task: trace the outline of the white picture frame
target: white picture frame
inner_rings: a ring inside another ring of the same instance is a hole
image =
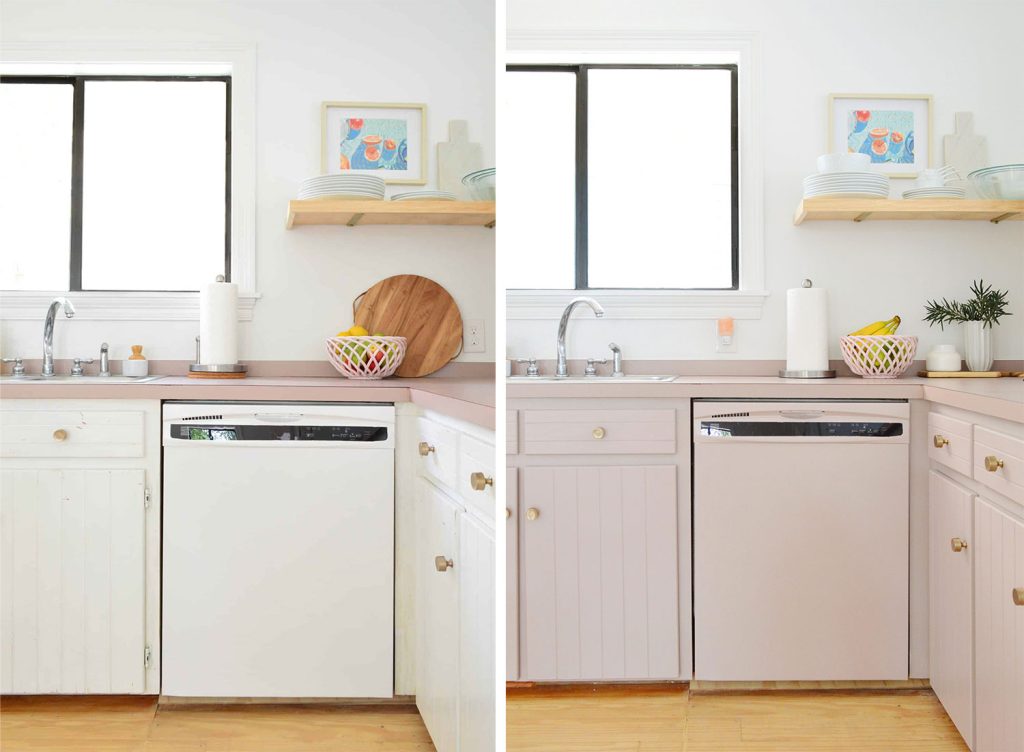
[[[828,109],[828,149],[830,153],[857,152],[869,154],[872,158],[871,170],[893,178],[914,178],[922,170],[931,166],[933,160],[932,135],[932,96],[925,94],[830,94]]]
[[[324,101],[321,108],[321,174],[366,174],[383,178],[386,184],[407,185],[425,185],[427,177],[426,105],[415,103],[380,103]]]

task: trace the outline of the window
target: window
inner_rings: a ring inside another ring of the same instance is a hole
[[[739,290],[739,148],[736,65],[600,65],[509,65],[506,75],[506,112],[512,113],[514,137],[503,140],[503,243],[515,261],[507,266],[510,289],[617,289]]]
[[[3,76],[0,80],[0,211],[0,289],[60,291],[194,291],[220,273],[230,280],[231,77],[221,76]]]

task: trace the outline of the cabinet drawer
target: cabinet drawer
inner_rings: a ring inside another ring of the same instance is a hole
[[[457,455],[458,437],[456,431],[422,417],[418,422],[418,448],[421,470],[423,474],[434,478],[451,490],[455,490],[458,459]]]
[[[972,475],[972,439],[973,427],[971,423],[936,413],[929,413],[928,424],[928,455],[930,459],[946,466],[968,477]]]
[[[506,454],[510,455],[514,455],[518,453],[518,411],[514,410],[506,410]]]
[[[11,458],[143,457],[144,453],[144,413],[140,411],[106,411],[80,410],[70,411],[0,410],[0,457]]]
[[[466,503],[477,510],[493,525],[497,508],[494,485],[495,467],[495,452],[492,446],[466,435],[461,435],[460,440],[458,460],[457,490]],[[474,474],[478,474],[475,479],[478,486],[474,487]]]
[[[676,452],[676,430],[675,411],[671,409],[648,409],[614,410],[530,410],[524,412],[523,431],[523,446],[525,454],[671,454]]]
[[[1020,503],[1024,503],[1024,440],[978,426],[974,430],[974,441],[973,478],[979,482]]]

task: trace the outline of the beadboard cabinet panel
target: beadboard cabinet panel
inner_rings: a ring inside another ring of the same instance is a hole
[[[1024,588],[1024,523],[1017,521],[988,501],[979,497],[975,504],[975,623],[976,737],[975,752],[1005,752],[1009,750],[1024,750],[1024,605],[1016,605],[1013,596],[1015,588]]]
[[[930,680],[934,691],[964,739],[971,745],[973,734],[973,677],[972,558],[974,550],[972,515],[974,497],[972,493],[933,469],[929,475],[929,599],[930,648],[929,652]]]
[[[520,679],[535,681],[563,681],[673,679],[679,677],[679,611],[676,470],[674,466],[583,466],[579,467],[529,467],[522,470],[523,493],[519,509],[520,545]]]
[[[0,472],[3,493],[0,502],[3,558],[0,585],[0,667],[0,691],[14,694],[69,693],[108,694],[142,693],[145,688],[145,471],[128,469],[5,469]]]

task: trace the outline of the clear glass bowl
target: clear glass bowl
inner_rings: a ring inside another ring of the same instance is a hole
[[[494,167],[469,173],[462,178],[462,182],[468,189],[471,195],[475,200],[492,201],[496,199],[496,173]]]
[[[986,168],[972,172],[968,175],[968,179],[982,198],[997,200],[1024,200],[1024,164],[1012,164]]]

